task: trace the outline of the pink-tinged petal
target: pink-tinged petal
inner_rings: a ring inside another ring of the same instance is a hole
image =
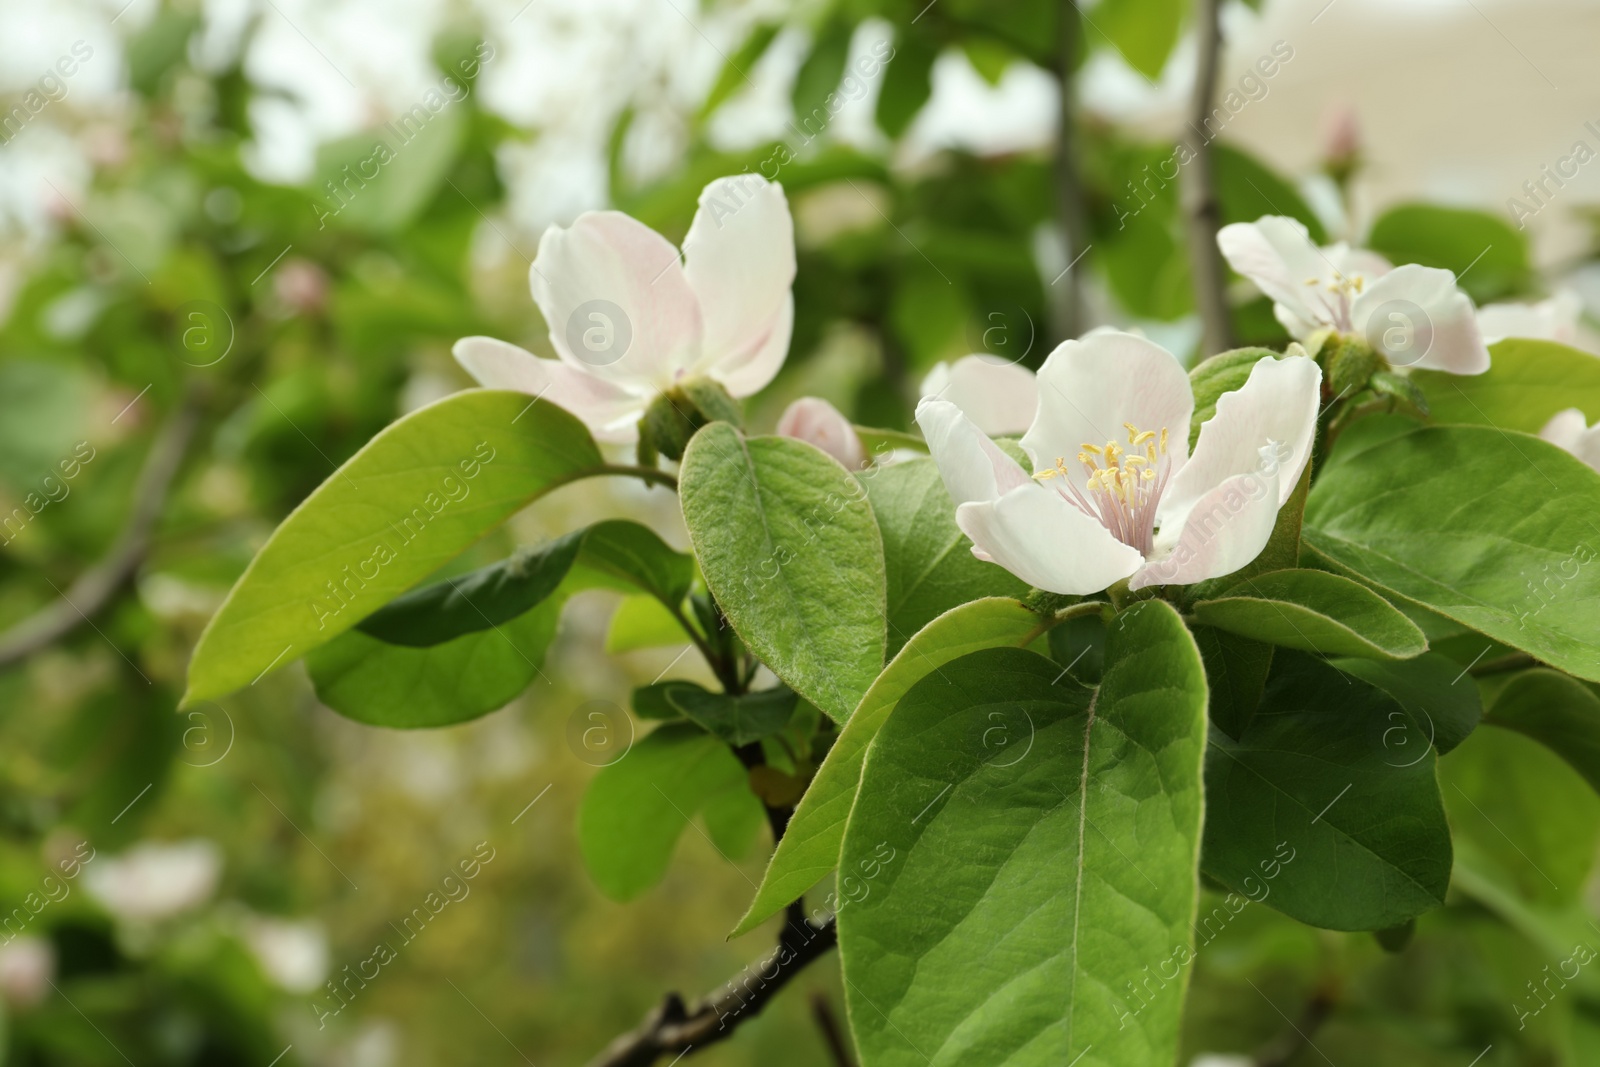
[[[1450,271],[1407,263],[1372,283],[1354,300],[1351,325],[1395,366],[1436,370],[1462,375],[1477,375],[1490,369],[1490,358],[1470,299],[1456,287],[1456,279]]]
[[[1218,234],[1219,249],[1233,270],[1247,278],[1277,304],[1289,310],[1297,320],[1324,326],[1333,324],[1325,309],[1308,301],[1308,281],[1323,281],[1332,275],[1334,267],[1312,240],[1305,226],[1297,220],[1280,216],[1266,216],[1253,223],[1236,223],[1223,227]]]
[[[1050,486],[1031,482],[1008,491],[996,501],[968,502],[956,509],[956,524],[974,541],[974,556],[1000,565],[1030,585],[1053,593],[1077,595],[1096,593],[1134,573],[1144,563],[1140,552],[1116,540],[1098,520],[1089,517]]]
[[[1053,466],[1058,457],[1064,458],[1075,485],[1085,487],[1087,478],[1075,457],[1086,443],[1100,447],[1113,440],[1126,449],[1129,436],[1124,424],[1131,424],[1142,431],[1168,431],[1168,452],[1173,471],[1181,469],[1186,458],[1193,399],[1187,374],[1173,356],[1154,342],[1131,334],[1110,332],[1063,343],[1051,353],[1037,375],[1038,391],[1037,417],[1021,442],[1040,468]]]
[[[792,217],[781,185],[768,182],[759,175],[746,173],[717,179],[705,187],[684,245],[685,275],[698,300],[704,323],[701,370],[730,375],[773,346],[775,325],[786,320],[781,312],[790,298],[796,267]],[[778,360],[780,364],[789,337],[784,329]]]
[[[792,294],[788,294],[773,319],[763,344],[750,355],[737,362],[727,362],[712,366],[709,375],[723,384],[734,397],[750,396],[764,388],[776,375],[785,361],[792,333],[794,310]]]
[[[1353,248],[1342,241],[1321,250],[1333,272],[1325,274],[1331,279],[1334,272],[1346,278],[1362,277],[1368,283],[1394,270],[1393,266],[1384,256],[1366,249]]]
[[[1018,436],[1028,430],[1037,413],[1038,383],[1033,372],[1017,364],[1001,362],[990,356],[975,354],[960,358],[953,363],[939,363],[924,379],[921,389],[924,396],[946,399],[956,404],[985,433],[997,436]]]
[[[1477,321],[1486,345],[1490,345],[1509,337],[1549,340],[1572,345],[1577,341],[1582,302],[1578,294],[1570,290],[1561,290],[1546,300],[1535,303],[1499,303],[1487,305],[1477,310]]]
[[[1270,506],[1275,513],[1293,490],[1311,453],[1320,396],[1321,369],[1312,359],[1293,355],[1281,359],[1266,357],[1256,363],[1242,388],[1219,397],[1215,415],[1201,426],[1193,457],[1168,485],[1158,509],[1158,523],[1163,535],[1157,542],[1170,541],[1170,533],[1186,525],[1191,511],[1213,495],[1218,487],[1244,477],[1254,485],[1272,483]]]
[[[851,422],[840,411],[827,401],[814,397],[802,397],[789,405],[779,417],[775,433],[807,442],[835,458],[849,470],[859,470],[865,465],[865,448]]]
[[[514,345],[492,338],[477,336],[460,339],[452,348],[454,357],[485,388],[519,391],[544,399],[574,414],[587,425],[597,439],[612,442],[631,442],[637,438],[636,426],[647,405],[649,397],[573,369],[559,361],[540,358]]]
[[[529,275],[532,294],[546,320],[552,344],[561,360],[574,370],[620,384],[665,389],[697,364],[701,350],[702,323],[700,309],[678,256],[678,250],[649,227],[620,212],[606,211],[581,214],[570,228],[551,227],[544,234]]]
[[[1033,483],[1031,476],[980,431],[956,405],[948,401],[926,398],[917,407],[916,418],[952,500],[958,505],[973,501],[993,501],[1019,486]]]
[[[1232,573],[1254,560],[1267,544],[1276,521],[1280,495],[1292,491],[1294,481],[1280,479],[1289,471],[1272,469],[1269,450],[1263,449],[1262,465],[1266,472],[1241,474],[1230,477],[1197,500],[1185,513],[1179,534],[1129,580],[1130,591],[1156,585],[1191,584]]]
[[[1600,471],[1600,422],[1593,427],[1588,426],[1583,412],[1577,409],[1566,409],[1555,416],[1540,430],[1540,437],[1575,456],[1590,467]]]

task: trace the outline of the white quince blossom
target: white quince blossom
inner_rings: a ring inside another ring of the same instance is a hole
[[[716,179],[704,188],[681,253],[656,231],[616,210],[582,213],[569,228],[551,227],[543,236],[530,271],[531,292],[547,324],[557,360],[543,359],[509,343],[485,337],[467,337],[453,347],[455,357],[482,386],[540,395],[580,417],[602,441],[635,441],[638,421],[655,396],[690,378],[709,377],[735,397],[750,396],[772,380],[786,357],[793,324],[792,284],[796,269],[792,218],[781,186],[752,173]]]
[[[1302,222],[1281,216],[1266,216],[1253,223],[1237,223],[1221,228],[1217,244],[1230,265],[1274,301],[1276,318],[1295,339],[1306,342],[1327,331],[1362,337],[1395,367],[1432,369],[1466,376],[1485,372],[1491,363],[1470,298],[1458,289],[1451,271],[1412,264],[1393,267],[1380,255],[1341,243],[1318,249]]]
[[[1486,343],[1491,344],[1510,337],[1554,341],[1570,345],[1578,344],[1582,301],[1577,293],[1569,289],[1562,289],[1543,301],[1532,303],[1507,302],[1490,304],[1478,309],[1477,320]]]
[[[974,541],[973,555],[1000,565],[1034,587],[1061,594],[1090,595],[1128,578],[1130,590],[1161,584],[1188,584],[1233,572],[1257,557],[1269,539],[1279,509],[1292,493],[1312,449],[1322,373],[1315,361],[1299,356],[1261,359],[1241,388],[1218,399],[1215,416],[1201,426],[1193,457],[1187,451],[1194,403],[1188,376],[1172,355],[1153,342],[1127,334],[1107,333],[1064,343],[1051,353],[1038,373],[1040,396],[1037,415],[1021,442],[1037,473],[1030,476],[950,401],[923,399],[916,416],[956,507],[956,524]]]
[[[84,873],[87,891],[117,918],[134,922],[156,922],[179,914],[206,902],[215,891],[222,872],[222,855],[215,844],[202,838],[176,843],[144,842],[116,857],[100,861]]]
[[[836,459],[849,470],[857,470],[865,465],[866,450],[852,423],[835,407],[825,400],[814,397],[802,397],[793,402],[784,410],[776,425],[776,434],[806,441]]]
[[[1595,470],[1600,471],[1600,423],[1589,426],[1583,411],[1573,408],[1558,413],[1540,430],[1540,437],[1570,453]]]
[[[958,406],[982,432],[993,436],[1016,436],[1024,432],[1034,419],[1038,400],[1038,386],[1034,373],[1019,364],[1004,362],[983,354],[971,354],[951,363],[941,362],[928,373],[921,385],[922,396],[948,400]]]

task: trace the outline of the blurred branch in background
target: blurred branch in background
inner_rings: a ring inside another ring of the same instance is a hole
[[[1196,36],[1199,47],[1190,117],[1185,136],[1193,138],[1194,158],[1180,189],[1187,229],[1196,304],[1202,327],[1200,357],[1210,356],[1234,346],[1225,289],[1225,272],[1216,241],[1221,222],[1221,206],[1217,195],[1212,139],[1207,132],[1207,123],[1212,117],[1221,45],[1219,14],[1222,0],[1196,0]]]
[[[134,487],[131,509],[127,521],[104,558],[80,575],[58,600],[0,633],[0,668],[10,666],[53,644],[103,609],[134,573],[149,550],[155,526],[161,517],[172,485],[182,466],[201,413],[197,389],[191,386],[152,444]]]
[[[1055,165],[1056,202],[1066,270],[1052,284],[1057,338],[1063,340],[1078,337],[1084,330],[1083,268],[1078,261],[1089,252],[1089,229],[1079,162],[1080,145],[1076,130],[1077,112],[1074,78],[1082,47],[1081,18],[1074,0],[1061,4],[1058,48],[1057,77],[1060,93],[1059,127]]]

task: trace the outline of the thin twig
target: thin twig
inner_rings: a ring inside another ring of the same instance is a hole
[[[834,1067],[854,1067],[847,1041],[825,993],[818,989],[811,995],[811,1005],[813,1017],[829,1050]]]
[[[1078,163],[1078,143],[1074,68],[1081,34],[1080,17],[1075,0],[1061,4],[1057,72],[1060,101],[1060,110],[1055,168],[1056,204],[1066,260],[1071,266],[1051,287],[1061,290],[1054,295],[1057,340],[1075,339],[1084,329],[1083,286],[1084,264],[1076,262],[1089,249],[1089,230]]]
[[[1217,242],[1221,216],[1216,190],[1212,139],[1206,125],[1213,112],[1221,39],[1219,16],[1220,0],[1196,0],[1196,33],[1199,46],[1199,58],[1191,102],[1191,114],[1186,134],[1194,154],[1180,188],[1187,226],[1196,303],[1202,324],[1202,358],[1232,347],[1232,334],[1225,289],[1225,273]]]
[[[1285,1067],[1296,1059],[1308,1047],[1315,1048],[1313,1036],[1333,1013],[1338,1003],[1337,990],[1325,987],[1314,992],[1298,1020],[1289,1023],[1289,1029],[1280,1034],[1269,1047],[1256,1054],[1253,1067]]]
[[[190,391],[167,422],[150,448],[134,487],[132,509],[125,524],[106,556],[79,576],[59,599],[0,634],[0,669],[17,662],[53,644],[102,610],[135,572],[148,551],[153,530],[162,513],[169,490],[178,473],[199,420],[200,408],[195,392]]]
[[[819,927],[805,922],[801,929],[786,927],[777,947],[762,961],[744,969],[719,990],[700,999],[692,1006],[686,1006],[678,994],[670,992],[636,1029],[618,1037],[602,1053],[590,1062],[589,1067],[649,1067],[661,1057],[697,1051],[730,1037],[741,1024],[757,1015],[794,976],[836,944],[837,936],[832,918]]]

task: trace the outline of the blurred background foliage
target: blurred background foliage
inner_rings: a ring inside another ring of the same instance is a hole
[[[685,833],[666,881],[628,906],[607,902],[581,868],[573,822],[591,767],[567,738],[580,704],[625,696],[672,665],[672,648],[603,654],[614,594],[587,592],[570,605],[539,681],[504,712],[423,735],[370,729],[321,708],[298,667],[187,715],[175,711],[189,649],[220,598],[279,519],[395,416],[469,383],[448,355],[457,337],[484,333],[550,352],[524,279],[542,225],[611,204],[681,241],[706,180],[749,169],[782,181],[796,216],[800,259],[790,363],[749,416],[763,430],[794,395],[826,396],[865,424],[905,429],[919,380],[936,362],[977,351],[1035,366],[1064,333],[1102,323],[1138,326],[1190,359],[1198,342],[1171,133],[1097,109],[1093,69],[1170,86],[1193,62],[1187,5],[1171,0],[1104,0],[1085,11],[1046,0],[824,0],[800,4],[568,5],[432,9],[419,55],[394,62],[411,80],[352,118],[315,122],[343,70],[324,20],[310,5],[119,2],[59,18],[7,3],[4,251],[0,260],[0,514],[9,518],[0,547],[0,988],[4,1062],[24,1065],[581,1063],[671,989],[702,993],[758,957],[770,936],[724,942],[764,863],[765,837],[732,870],[701,836]],[[1600,1063],[1600,989],[1592,973],[1532,999],[1577,943],[1600,946],[1589,887],[1600,805],[1566,765],[1522,738],[1479,734],[1441,766],[1460,853],[1452,906],[1424,918],[1403,953],[1367,937],[1310,930],[1252,904],[1201,950],[1194,969],[1186,1055],[1243,1053],[1245,1063],[1564,1064]],[[1359,236],[1392,258],[1456,269],[1476,300],[1539,297],[1554,277],[1502,212],[1415,202],[1362,205],[1360,143],[1348,128],[1291,173],[1224,137],[1215,161],[1223,222],[1292,214],[1323,240]],[[523,17],[549,35],[550,78],[574,77],[573,120],[592,149],[577,199],[537,200],[566,151],[556,120],[487,102],[478,81],[531,57],[510,30]],[[712,1065],[826,1063],[814,1002],[840,1007],[835,964],[816,966],[759,1021],[695,1059]],[[671,529],[670,500],[634,487],[586,485],[543,502],[459,563],[468,567],[606,515],[651,511]],[[493,861],[334,1018],[323,985],[354,966],[483,842]],[[562,43],[583,21],[635,61],[577,77]],[[1282,344],[1268,304],[1240,293],[1233,313],[1239,342]],[[376,52],[415,11],[344,3],[361,11]],[[95,50],[80,74],[44,83],[77,27]],[[1063,77],[1080,81],[1066,157],[1050,103]],[[446,99],[408,140],[393,128],[431,86]],[[1594,256],[1587,230],[1558,261],[1575,278]],[[975,110],[943,83],[998,93],[1000,112]],[[274,134],[290,104],[310,119],[303,144]],[[973,137],[941,137],[936,105],[978,128]],[[71,622],[51,641],[30,639],[41,610]],[[1317,1019],[1316,1049],[1298,1042],[1285,1017]],[[1008,107],[1033,116],[1025,137],[999,129]],[[1074,188],[1080,240],[1059,220]],[[276,66],[254,44],[268,36],[289,56]],[[159,504],[141,532],[140,501]]]

